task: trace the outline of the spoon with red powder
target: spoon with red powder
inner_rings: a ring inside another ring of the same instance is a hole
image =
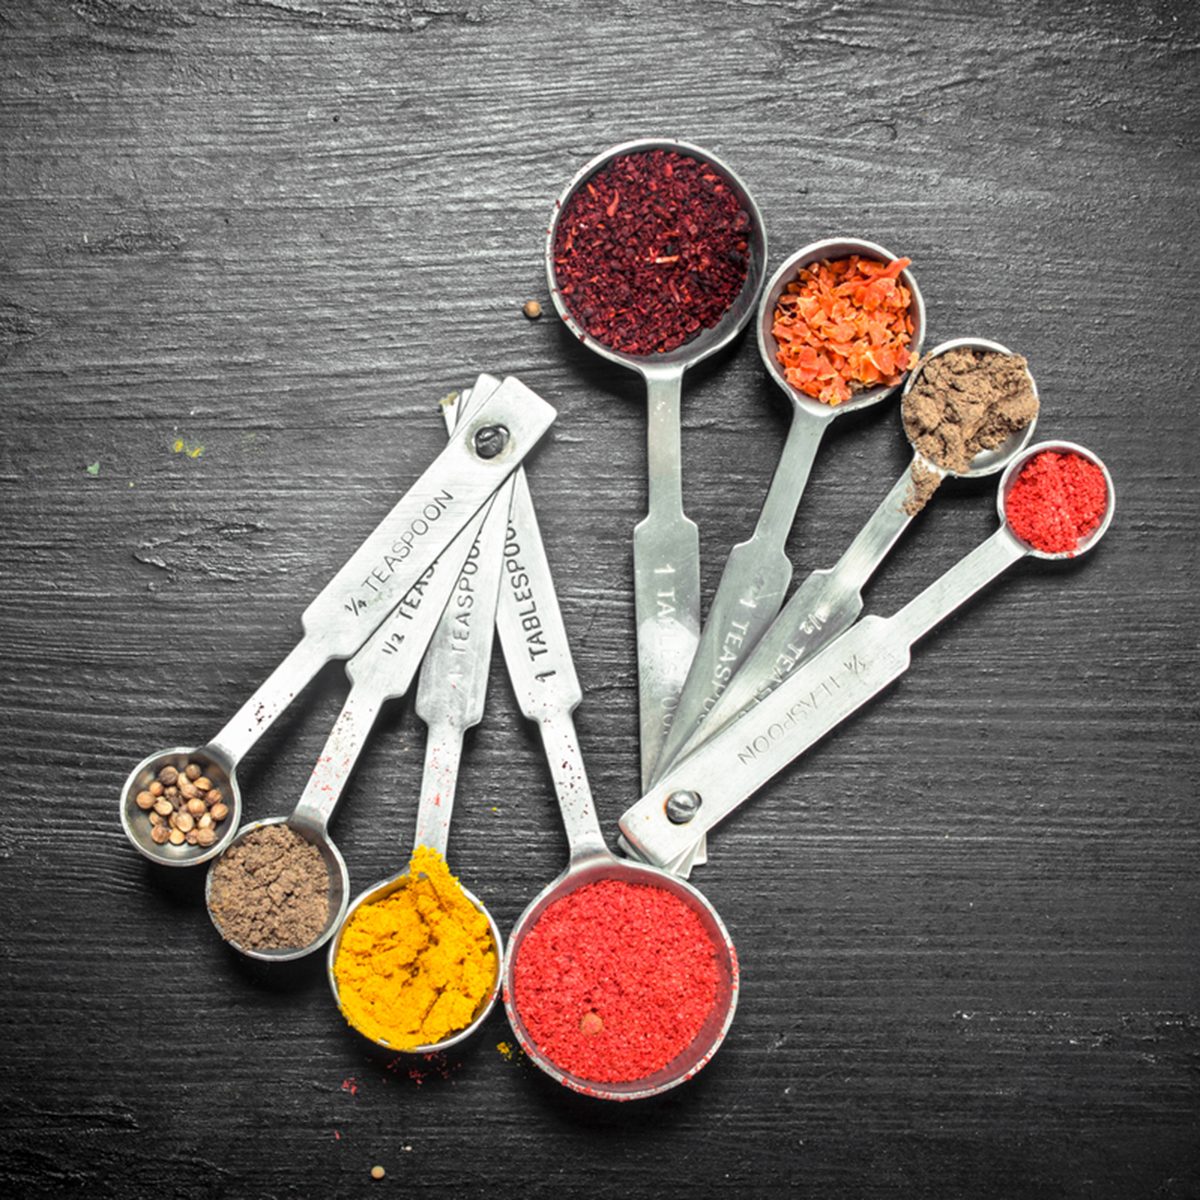
[[[648,866],[619,859],[609,851],[600,830],[572,718],[582,696],[527,484],[522,473],[515,480],[496,624],[519,706],[539,727],[569,844],[570,856],[566,870],[529,904],[511,935],[504,973],[504,1001],[514,1032],[531,1061],[566,1087],[600,1099],[625,1100],[653,1096],[690,1078],[710,1060],[722,1042],[734,1014],[738,987],[738,960],[727,930],[712,905],[685,881]]]
[[[891,617],[868,616],[829,644],[767,696],[677,766],[619,819],[623,836],[640,857],[670,870],[686,860],[696,842],[780,771],[906,671],[910,663],[912,646],[989,583],[1022,558],[1067,559],[1085,554],[1096,546],[1111,524],[1116,496],[1106,467],[1092,452],[1070,442],[1046,442],[1028,448],[1010,464],[1000,481],[997,502],[1002,527]]]
[[[642,776],[646,787],[670,724],[700,633],[699,543],[697,525],[684,514],[682,502],[680,406],[684,372],[729,345],[750,320],[765,277],[767,248],[763,219],[743,182],[706,149],[671,139],[647,139],[613,146],[584,165],[557,199],[546,242],[546,267],[552,302],[569,329],[592,351],[643,376],[648,398],[649,512],[634,530],[634,553]]]

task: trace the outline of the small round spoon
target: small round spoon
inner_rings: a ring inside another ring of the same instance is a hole
[[[697,841],[794,760],[908,670],[914,644],[1015,563],[1027,557],[1056,560],[1079,557],[1093,550],[1109,529],[1115,509],[1115,491],[1107,470],[1095,454],[1073,443],[1058,441],[1029,446],[1012,460],[1000,481],[996,498],[1002,526],[888,619],[870,614],[825,647],[759,703],[684,760],[621,816],[619,824],[626,840],[642,859],[667,868],[687,855]],[[1020,540],[1011,528],[1006,511],[1007,495],[1026,463],[1046,450],[1081,455],[1102,470],[1107,490],[1104,519],[1069,553],[1045,553]]]
[[[792,424],[752,537],[732,548],[710,609],[670,728],[653,772],[658,779],[676,760],[734,674],[779,612],[794,572],[784,547],[824,434],[837,417],[878,405],[896,392],[900,384],[880,386],[861,391],[835,407],[808,396],[789,383],[777,358],[778,344],[773,333],[775,306],[802,269],[818,262],[856,256],[890,263],[898,257],[881,245],[860,239],[834,238],[810,244],[788,258],[773,275],[761,297],[756,325],[759,353],[769,374],[792,404]],[[911,272],[906,269],[898,277],[911,294],[909,311],[913,325],[909,349],[915,362],[924,338],[925,312],[922,295]]]
[[[995,447],[977,453],[966,471],[953,471],[928,461],[913,446],[914,464],[906,469],[834,567],[813,572],[799,587],[709,711],[702,724],[677,755],[677,763],[780,684],[793,670],[853,624],[863,609],[862,590],[920,510],[906,510],[915,465],[940,478],[981,478],[1002,471],[1027,445],[1037,424],[1036,418]],[[967,348],[1009,355],[1013,352],[999,343],[981,338],[959,338],[940,344],[928,353],[928,361],[955,349]],[[906,395],[918,376],[913,372],[903,388]],[[1036,398],[1038,388],[1031,374],[1029,380]]]
[[[192,867],[215,858],[228,847],[241,821],[242,799],[235,767],[325,664],[333,659],[349,659],[409,594],[442,553],[488,501],[553,422],[555,411],[516,379],[509,378],[489,390],[442,451],[307,607],[302,617],[304,635],[272,673],[211,741],[193,749],[176,747],[149,754],[129,773],[119,801],[122,826],[131,844],[148,859],[168,867]],[[150,836],[151,825],[135,800],[165,765],[181,769],[196,760],[224,793],[229,812],[211,846],[156,844]]]
[[[629,1100],[653,1096],[688,1080],[710,1060],[720,1046],[733,1018],[738,994],[738,966],[735,948],[719,915],[703,895],[685,881],[648,866],[619,859],[608,850],[601,833],[571,714],[582,696],[529,491],[522,471],[516,478],[505,557],[510,565],[497,608],[497,628],[518,703],[526,717],[538,723],[571,853],[566,870],[528,905],[511,935],[504,971],[504,1002],[515,1035],[532,1062],[564,1086],[598,1099]],[[718,983],[712,1010],[689,1046],[670,1062],[645,1078],[619,1083],[598,1083],[565,1070],[542,1052],[523,1020],[516,1000],[515,971],[523,941],[548,906],[577,889],[600,880],[615,880],[657,888],[678,897],[696,914],[716,952]],[[527,624],[530,612],[538,617],[536,629]]]
[[[557,199],[547,235],[545,258],[550,295],[560,317],[583,344],[607,360],[639,373],[647,387],[649,504],[647,516],[634,529],[634,563],[642,773],[644,786],[660,753],[700,632],[699,529],[683,512],[680,413],[682,379],[687,370],[730,344],[751,319],[766,273],[767,243],[763,219],[745,184],[720,159],[700,147],[672,139],[645,139],[614,145],[582,166]],[[555,245],[559,223],[574,192],[615,158],[656,150],[668,150],[710,164],[725,178],[750,219],[748,271],[740,293],[718,323],[672,351],[647,355],[631,354],[606,346],[587,333],[574,317],[561,294],[555,266]]]

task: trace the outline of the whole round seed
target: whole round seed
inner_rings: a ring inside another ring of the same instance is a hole
[[[210,814],[214,822],[218,823],[222,821],[227,817],[229,810],[225,804],[221,803],[216,803],[210,809]]]
[[[163,817],[155,811],[151,810],[149,814],[149,820],[152,827],[158,826],[163,824]]]
[[[195,782],[202,774],[202,768],[196,762],[190,762],[185,769],[185,773],[187,780]]]
[[[204,797],[211,806],[222,802],[224,798],[222,792],[219,788],[215,787]]]
[[[189,800],[197,798],[199,793],[194,785],[186,780],[180,780],[178,787],[179,793],[185,800]]]
[[[177,828],[186,834],[194,828],[195,824],[194,818],[189,812],[182,812],[177,814],[173,819]]]
[[[208,777],[201,775],[194,782],[197,789],[202,792],[208,792],[213,786],[212,782]]]
[[[210,814],[206,811],[199,818],[197,822],[197,827],[202,830],[204,829],[211,828],[213,824],[213,819]]]
[[[154,811],[164,817],[171,815],[174,810],[174,807],[168,798],[163,797],[154,802],[153,807]]]
[[[211,826],[202,826],[195,832],[196,840],[199,845],[207,847],[215,841],[215,833]]]
[[[186,833],[185,838],[188,845],[196,845],[198,841],[198,833],[194,829]]]
[[[207,807],[204,801],[199,798],[195,798],[188,801],[186,805],[187,812],[194,817],[199,817],[203,815],[207,812]]]
[[[157,797],[162,795],[164,790],[163,784],[156,779],[148,785],[148,790],[153,796]]]
[[[135,801],[138,807],[144,811],[147,811],[153,808],[155,803],[155,798],[153,794],[147,790],[139,792],[135,797]]]
[[[179,776],[177,769],[171,766],[165,766],[160,771],[158,775],[158,779],[164,786],[169,787],[175,784]]]
[[[370,1177],[374,1180],[380,1180],[384,1178],[386,1173],[384,1167],[381,1165],[375,1165],[370,1170]]]
[[[169,832],[166,826],[162,824],[158,824],[151,829],[151,840],[156,844],[161,845],[165,843],[169,840]]]
[[[183,832],[177,828],[170,831],[168,838],[169,842],[173,845],[183,845],[186,839]]]

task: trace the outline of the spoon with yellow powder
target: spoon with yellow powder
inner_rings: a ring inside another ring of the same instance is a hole
[[[366,1037],[387,1049],[423,1053],[445,1050],[469,1036],[489,1016],[499,993],[502,940],[498,927],[482,903],[450,874],[445,855],[464,733],[482,720],[495,625],[495,614],[512,488],[507,483],[499,492],[434,635],[421,670],[415,710],[429,727],[413,855],[406,871],[368,889],[353,903],[331,946],[328,973],[334,997],[347,1021]]]

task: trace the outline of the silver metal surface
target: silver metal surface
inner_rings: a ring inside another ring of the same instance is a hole
[[[686,861],[697,835],[712,829],[772,777],[908,669],[912,644],[1014,563],[1031,554],[1055,559],[1072,556],[1035,553],[1011,532],[1004,514],[1004,498],[1023,465],[1046,449],[1060,449],[1082,454],[1105,470],[1095,455],[1079,446],[1062,442],[1031,446],[1013,460],[1001,480],[998,494],[1001,528],[890,618],[868,616],[829,644],[765,698],[675,768],[620,818],[621,833],[643,858],[669,870]],[[703,800],[693,820],[682,826],[667,817],[667,798],[682,790],[695,791]],[[1106,469],[1108,508],[1102,524],[1078,546],[1080,555],[1097,545],[1111,522],[1116,496]]]
[[[738,994],[737,954],[724,924],[710,903],[688,883],[647,865],[621,861],[609,851],[602,836],[571,714],[580,702],[581,692],[530,494],[522,472],[516,477],[505,556],[505,576],[497,609],[497,625],[508,670],[522,713],[539,726],[568,841],[570,861],[562,874],[539,893],[522,914],[511,935],[504,971],[504,1003],[515,1035],[532,1063],[565,1086],[598,1099],[627,1100],[649,1097],[682,1083],[701,1069],[717,1051],[732,1021]],[[720,988],[713,1010],[690,1047],[661,1070],[641,1080],[620,1084],[600,1084],[566,1072],[544,1055],[525,1026],[515,1002],[514,971],[523,939],[548,905],[577,888],[602,879],[614,879],[666,889],[683,900],[697,914],[717,950]]]
[[[1037,423],[1036,418],[995,448],[979,452],[965,472],[954,472],[927,461],[914,450],[914,464],[905,470],[834,567],[815,571],[796,590],[709,712],[703,724],[680,750],[675,762],[680,762],[744,711],[766,696],[802,663],[853,624],[863,609],[862,590],[915,516],[904,511],[914,468],[917,464],[946,478],[979,478],[1002,471],[1030,441]],[[940,344],[928,353],[928,360],[962,346],[1009,355],[1013,352],[995,341],[962,338]],[[906,395],[917,376],[911,374],[903,389]],[[1029,381],[1037,397],[1037,384],[1030,373]]]
[[[730,344],[750,320],[766,274],[767,242],[762,217],[745,184],[724,162],[700,146],[661,137],[627,142],[611,147],[582,166],[557,199],[547,235],[545,258],[550,296],[561,318],[581,342],[608,360],[638,372],[646,382],[648,402],[648,459],[649,497],[647,517],[634,529],[634,557],[642,777],[646,787],[668,729],[700,633],[699,539],[696,524],[685,515],[682,504],[680,414],[682,379],[686,370]],[[667,353],[641,356],[614,350],[591,337],[574,319],[560,293],[554,265],[554,246],[559,220],[573,192],[615,157],[658,149],[669,150],[712,164],[729,182],[750,219],[748,273],[741,292],[721,321],[681,347]]]
[[[853,255],[889,262],[898,257],[882,246],[861,239],[835,238],[812,243],[785,260],[767,285],[760,300],[756,327],[759,352],[769,374],[793,403],[792,425],[752,537],[731,550],[706,621],[670,728],[653,771],[656,779],[664,774],[705,721],[707,715],[780,610],[794,571],[784,547],[824,434],[836,417],[877,404],[895,393],[900,384],[869,389],[834,407],[823,403],[790,386],[776,358],[777,343],[772,331],[777,301],[801,269],[813,263]],[[914,277],[905,269],[899,277],[910,290],[913,325],[911,353],[919,356],[925,328],[924,302]]]
[[[228,845],[226,853],[264,823],[286,823],[318,848],[330,869],[330,906],[325,927],[314,941],[303,947],[267,950],[244,947],[226,935],[211,908],[211,886],[220,858],[214,859],[206,880],[206,900],[213,925],[228,943],[247,957],[276,962],[293,960],[314,953],[334,935],[344,918],[349,897],[349,880],[345,863],[329,835],[328,825],[385,702],[406,694],[483,527],[495,501],[489,500],[472,518],[390,616],[345,666],[353,684],[291,816],[246,826]],[[456,419],[471,420],[473,404],[462,400],[458,406],[442,406],[451,432]],[[495,380],[476,388],[478,406],[494,391]]]
[[[312,602],[301,617],[305,636],[208,744],[192,749],[171,749],[150,754],[132,770],[121,793],[120,808],[123,826],[133,846],[149,859],[168,866],[194,866],[216,857],[226,848],[240,825],[242,800],[236,777],[237,764],[328,660],[352,656],[431,568],[432,564],[515,469],[554,421],[555,410],[513,377],[508,379],[480,404],[480,408],[456,432],[442,452]],[[137,820],[134,798],[164,765],[173,764],[183,755],[219,771],[230,811],[224,831],[210,847],[157,845],[150,840],[148,822]],[[489,425],[503,425],[511,434],[502,452],[489,459],[480,458],[473,447],[475,431]]]
[[[422,665],[415,709],[428,726],[424,767],[413,848],[427,846],[445,857],[464,732],[483,718],[495,625],[495,612],[514,475],[499,490],[439,622]],[[393,1047],[386,1039],[370,1039],[383,1047],[415,1054],[427,1054],[451,1048],[471,1035],[491,1013],[499,994],[504,942],[492,914],[474,893],[464,887],[462,892],[487,919],[495,950],[496,973],[469,1026],[436,1043],[406,1048]],[[335,1002],[342,1010],[335,965],[344,931],[357,908],[382,900],[409,883],[410,873],[407,869],[365,890],[344,915],[328,953],[327,976]],[[482,375],[474,391],[494,385],[497,381]],[[472,389],[463,392],[462,404],[472,404]]]

